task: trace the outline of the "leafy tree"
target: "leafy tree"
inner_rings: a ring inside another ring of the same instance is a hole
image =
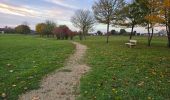
[[[73,40],[74,33],[65,25],[59,25],[61,26],[57,27],[53,30],[53,34],[58,38],[56,39],[63,39],[61,40],[65,39],[68,39],[69,36],[71,40],[72,38]]]
[[[111,30],[111,35],[116,35],[117,32],[115,30]]]
[[[15,33],[15,29],[7,26],[6,25],[4,29],[3,27],[3,31],[6,33],[11,33],[9,34],[14,33]]]
[[[99,23],[102,23],[107,24],[107,44],[109,41],[109,31],[110,23],[114,20],[116,19],[116,14],[117,16],[116,12],[124,5],[124,0],[98,0],[100,1],[96,1],[93,6],[92,8],[95,16],[96,20],[98,20]]]
[[[47,36],[48,37],[51,35],[53,35],[52,32],[56,26],[56,23],[52,21],[48,20],[44,23],[46,24],[45,33]]]
[[[143,21],[145,16],[145,14],[140,6],[140,2],[137,0],[133,0],[133,1],[132,3],[127,5],[122,9],[120,13],[121,13],[122,20],[124,20],[123,23],[119,24],[121,25],[129,27],[131,27],[131,32],[129,40],[130,39],[132,39],[132,37],[134,34],[134,28],[136,25],[140,25]]]
[[[125,29],[120,29],[119,35],[120,33],[120,35],[125,34],[127,33]]]
[[[162,2],[161,6],[162,4],[162,11],[163,15],[164,23],[166,27],[167,34],[168,40],[168,46],[170,49],[170,0],[162,0],[161,4]]]
[[[40,36],[43,36],[45,32],[46,26],[46,24],[44,23],[40,23],[36,25],[36,31],[39,35],[40,33]]]
[[[159,17],[160,13],[160,0],[147,0],[146,2],[145,0],[146,7],[147,5],[148,12],[146,16],[145,15],[146,22],[147,20],[148,30],[148,46],[151,46],[152,36],[153,38],[154,28],[155,24],[163,22],[162,18]],[[151,33],[150,31],[151,28]]]
[[[104,34],[100,31],[97,31],[97,35],[102,36]]]
[[[84,39],[83,38],[83,35],[85,39],[85,35],[89,32],[88,31],[92,30],[95,23],[95,20],[91,12],[87,10],[77,10],[74,15],[73,17],[72,15],[71,21],[75,27],[79,28],[81,32],[80,32],[79,36],[80,34],[80,40]]]
[[[15,31],[18,33],[23,34],[27,34],[31,32],[30,27],[26,25],[17,25],[19,26],[15,27]]]

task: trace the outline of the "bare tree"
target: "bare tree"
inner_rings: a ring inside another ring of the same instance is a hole
[[[116,13],[118,9],[124,5],[124,0],[100,0],[96,2],[95,2],[92,8],[95,16],[96,20],[98,20],[99,23],[102,23],[107,24],[107,42],[108,44],[109,36],[109,28],[111,21],[114,21],[112,20],[116,19]]]
[[[73,17],[72,15],[71,21],[75,27],[79,28],[81,32],[80,33],[80,40],[84,39],[83,38],[83,35],[85,39],[85,35],[89,32],[88,31],[92,30],[95,23],[96,22],[94,17],[90,11],[86,10],[77,10],[74,15]]]

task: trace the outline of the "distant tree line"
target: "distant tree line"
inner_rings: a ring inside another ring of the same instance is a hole
[[[5,28],[0,28],[0,31],[8,34],[9,32],[9,34],[14,33],[15,33],[15,29],[7,26],[3,27]]]
[[[126,31],[125,29],[120,29],[120,31],[113,30],[112,29],[109,33],[109,36],[114,35],[130,35],[131,33]],[[107,33],[104,33],[98,30],[98,31],[94,34],[99,36],[108,35]],[[135,32],[134,30],[133,35],[137,35],[136,30]]]
[[[9,34],[7,33],[12,34],[29,34],[33,32],[35,33],[33,34],[37,34],[41,36],[42,37],[57,37],[55,38],[63,40],[65,39],[69,39],[70,37],[71,41],[75,35],[79,34],[78,32],[70,30],[68,26],[64,25],[61,25],[57,26],[55,22],[48,20],[46,22],[42,23],[38,23],[35,28],[37,30],[33,31],[32,31],[28,25],[24,24],[19,25],[14,28],[8,27],[7,26],[4,28],[0,28],[0,31],[6,34],[6,33]]]
[[[7,26],[4,28],[0,28],[0,31],[8,34],[16,34],[14,33],[19,34],[30,34],[31,30],[29,26],[27,25],[21,24],[23,25],[19,25],[14,28],[8,27]]]
[[[69,27],[65,25],[61,25],[57,26],[56,23],[55,23],[52,21],[47,20],[45,23],[40,23],[36,25],[36,30],[37,34],[38,34],[42,37],[46,36],[49,37],[54,37],[61,40],[67,39],[66,40],[70,38],[72,40],[75,35],[79,33],[75,32],[73,32],[73,31],[69,29]]]

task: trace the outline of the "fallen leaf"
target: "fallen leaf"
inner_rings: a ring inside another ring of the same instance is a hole
[[[11,73],[14,71],[12,70],[8,71]]]
[[[87,94],[89,92],[87,91],[83,92]]]
[[[6,64],[7,66],[11,66],[11,64]]]
[[[2,93],[1,95],[4,99],[6,97],[6,93]]]
[[[151,100],[153,98],[149,97],[148,96],[148,100]]]
[[[39,96],[35,96],[31,99],[34,100],[40,100],[40,97]]]
[[[24,90],[27,90],[29,88],[25,87],[24,86]]]
[[[139,86],[143,86],[144,85],[144,81],[142,81],[137,85]]]

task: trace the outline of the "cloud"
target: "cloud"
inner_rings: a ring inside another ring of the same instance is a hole
[[[40,13],[33,10],[21,7],[17,7],[5,4],[1,3],[0,4],[0,12],[3,13],[15,15],[22,16],[26,16],[35,17],[35,16],[40,14]]]
[[[44,0],[44,1],[58,5],[69,9],[80,9],[78,7],[65,3],[64,0]]]
[[[42,9],[38,8],[34,8],[30,6],[21,6],[23,7],[19,6],[21,7],[18,6],[18,7],[6,4],[0,3],[0,13],[2,13],[7,14],[20,16],[25,17],[32,17],[44,19],[53,19],[57,20],[55,19],[60,20],[69,20],[70,15],[72,15],[72,11],[68,10],[66,10],[59,8],[46,8]]]
[[[6,26],[7,25],[13,27],[19,24],[24,22],[24,21],[28,22],[32,29],[34,29],[34,26],[38,23],[42,22],[48,19],[48,20],[52,20],[58,23],[59,24],[64,24],[70,26],[68,27],[72,27],[70,20],[70,18],[74,12],[72,10],[64,9],[57,7],[47,7],[43,8],[33,7],[30,5],[20,5],[14,6],[9,4],[1,3],[0,4],[0,15],[1,13],[0,19],[2,20],[2,24],[1,22],[0,27]]]

